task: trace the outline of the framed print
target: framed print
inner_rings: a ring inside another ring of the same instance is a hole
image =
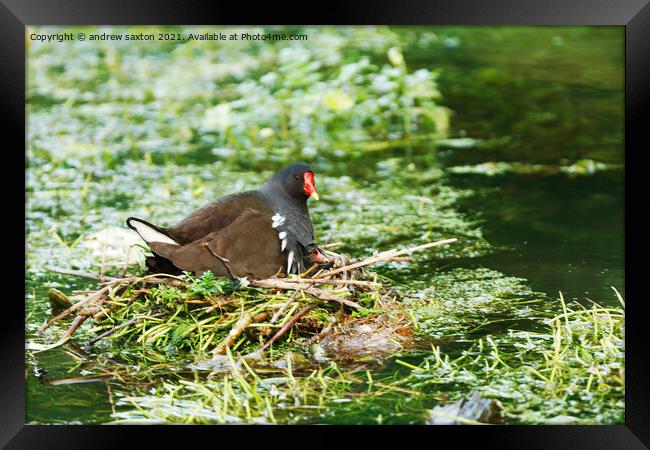
[[[143,439],[198,436],[247,440],[288,427],[301,433],[270,438],[292,446],[314,433],[361,433],[365,439],[404,433],[426,441],[441,432],[454,439],[476,438],[510,448],[646,448],[650,441],[642,305],[637,285],[642,265],[629,263],[636,221],[628,215],[636,187],[648,99],[647,70],[650,9],[644,0],[552,2],[452,2],[325,6],[320,14],[279,10],[276,5],[241,8],[197,2],[144,3],[3,0],[0,9],[6,154],[24,162],[24,176],[6,183],[4,202],[25,215],[24,246],[8,232],[5,240],[19,248],[6,252],[6,285],[25,275],[24,292],[7,295],[3,344],[6,366],[2,386],[5,401],[2,442],[8,448],[113,448],[146,433]],[[24,181],[25,197],[12,193]]]

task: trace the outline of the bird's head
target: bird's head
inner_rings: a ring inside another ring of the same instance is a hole
[[[302,163],[298,163],[285,168],[278,172],[267,182],[267,186],[271,187],[280,187],[285,193],[291,197],[302,200],[306,200],[309,198],[316,200],[320,200],[318,194],[315,188],[314,172],[309,165]]]

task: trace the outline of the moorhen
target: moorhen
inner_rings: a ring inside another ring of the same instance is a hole
[[[182,271],[201,273],[211,270],[216,276],[235,277],[267,277],[280,274],[298,274],[315,264],[327,265],[329,261],[314,241],[313,227],[307,206],[307,198],[319,199],[314,184],[314,172],[308,165],[300,163],[290,166],[278,172],[258,189],[224,196],[195,211],[172,228],[164,229],[137,218],[129,217],[126,222],[147,244],[155,256],[146,259],[147,267],[153,272],[178,274]]]

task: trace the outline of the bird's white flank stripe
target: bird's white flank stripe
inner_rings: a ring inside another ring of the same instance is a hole
[[[279,227],[279,226],[283,225],[286,219],[285,217],[280,215],[280,214],[277,213],[272,216],[272,227],[275,228]]]
[[[278,236],[281,241],[281,251],[284,251],[286,247],[287,243],[287,239],[286,238],[287,234],[285,231],[281,231]]]
[[[130,223],[136,230],[143,240],[148,243],[153,242],[158,242],[176,245],[180,245],[169,237],[162,233],[161,233],[139,221],[131,220]]]
[[[288,267],[287,274],[290,274],[293,263],[294,253],[293,251],[290,251],[288,258]]]

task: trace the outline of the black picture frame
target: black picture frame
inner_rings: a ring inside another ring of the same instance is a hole
[[[169,446],[176,437],[182,439],[185,445],[198,445],[196,438],[207,438],[215,445],[224,445],[224,437],[236,438],[244,445],[267,444],[312,446],[321,432],[333,446],[346,439],[340,433],[363,429],[359,435],[368,442],[384,440],[398,432],[405,445],[414,445],[417,439],[428,445],[439,445],[442,434],[456,444],[470,438],[477,444],[502,448],[605,449],[636,449],[650,446],[650,393],[646,376],[647,363],[642,309],[645,302],[635,276],[643,266],[629,263],[635,240],[630,211],[647,205],[647,200],[634,204],[632,182],[640,179],[638,157],[644,149],[650,99],[650,7],[647,0],[491,0],[447,0],[423,3],[413,0],[370,2],[330,2],[312,7],[308,5],[285,7],[277,3],[212,2],[196,0],[179,1],[71,0],[0,0],[0,102],[2,114],[2,155],[17,160],[5,163],[3,209],[24,212],[24,199],[17,193],[22,177],[10,182],[8,175],[19,174],[18,166],[26,161],[18,148],[25,148],[26,133],[25,126],[25,27],[29,25],[114,25],[211,24],[215,25],[259,23],[272,24],[316,23],[321,24],[486,25],[624,25],[626,38],[625,83],[625,128],[626,282],[627,301],[626,308],[626,404],[625,425],[575,426],[435,427],[293,427],[288,435],[281,427],[147,426],[57,426],[25,425],[24,306],[24,292],[5,293],[0,344],[3,366],[0,372],[1,411],[0,444],[9,448],[104,448],[127,447],[145,437],[148,446]],[[25,247],[7,231],[5,247],[5,276],[12,280],[24,276],[24,267],[15,261],[25,254]],[[8,211],[3,218],[21,228],[20,220]],[[270,441],[267,432],[279,431]],[[17,248],[9,250],[11,242]]]

